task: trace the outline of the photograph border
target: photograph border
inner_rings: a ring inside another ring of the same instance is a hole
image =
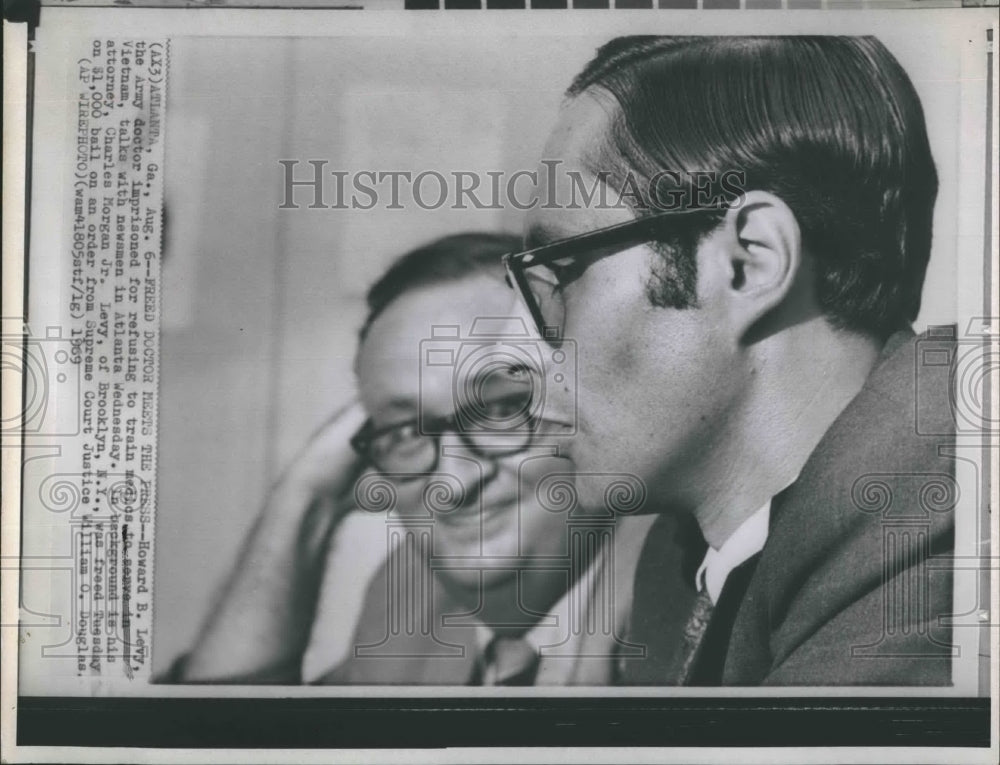
[[[996,751],[996,707],[991,697],[972,698],[859,696],[844,688],[843,695],[815,697],[806,693],[760,698],[647,697],[626,691],[607,697],[534,694],[497,697],[425,694],[406,697],[403,689],[380,695],[382,689],[366,689],[375,699],[352,694],[321,698],[283,695],[288,689],[276,688],[271,698],[250,694],[240,698],[221,698],[227,687],[218,685],[193,695],[118,698],[18,696],[16,745],[23,747],[106,747],[310,749],[324,748],[551,747],[802,747],[877,747],[887,754],[895,747],[942,747]],[[987,159],[986,244],[984,255],[984,315],[996,304],[996,75],[996,54],[992,59]],[[4,162],[5,242],[4,275],[9,276],[8,207],[8,162]],[[992,626],[990,687],[995,691],[997,627]],[[989,474],[982,477],[996,506],[995,464],[987,459]],[[997,592],[997,556],[991,553],[993,593]],[[4,650],[4,678],[6,690],[12,652]],[[3,450],[6,488],[12,450]],[[10,644],[11,630],[2,630],[5,650]],[[9,572],[5,570],[4,595],[9,594]],[[26,161],[30,162],[30,138],[26,140]],[[996,449],[994,433],[985,448]],[[8,559],[9,539],[4,542],[4,561]],[[30,137],[30,115],[25,129]],[[27,241],[27,219],[22,223]]]

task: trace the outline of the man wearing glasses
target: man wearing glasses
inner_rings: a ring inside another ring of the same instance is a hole
[[[941,455],[954,430],[945,395],[921,403],[940,436],[921,436],[915,427],[914,374],[920,374],[911,324],[919,310],[937,182],[919,100],[905,72],[882,44],[872,38],[642,38],[617,39],[602,47],[572,85],[543,155],[564,171],[529,215],[527,251],[505,257],[509,280],[520,293],[542,336],[556,345],[571,338],[578,348],[580,372],[575,390],[579,433],[570,446],[582,502],[601,502],[587,475],[626,468],[645,481],[656,521],[638,565],[631,638],[649,648],[646,658],[625,665],[621,682],[658,685],[930,685],[951,683],[951,633],[939,622],[951,612],[951,574],[927,561],[952,552],[955,491],[952,461]],[[897,511],[912,512],[921,531],[885,540],[886,516],[864,491],[877,476]],[[582,179],[589,188],[617,190],[629,205],[582,206],[572,187]],[[732,171],[742,173],[744,194],[726,196],[719,180]],[[935,481],[944,501],[927,511],[927,487]],[[690,170],[715,187],[692,189]],[[725,198],[723,206],[697,203]]]
[[[401,256],[371,289],[355,365],[360,400],[327,423],[294,460],[267,500],[223,595],[191,652],[173,669],[173,679],[191,682],[524,686],[610,683],[642,540],[650,525],[649,518],[623,518],[609,547],[595,555],[579,549],[569,516],[573,465],[562,454],[564,424],[552,419],[538,387],[537,342],[524,326],[524,337],[507,337],[515,298],[504,283],[500,257],[518,242],[513,236],[465,234],[443,238]],[[492,319],[498,334],[475,333],[476,326]]]

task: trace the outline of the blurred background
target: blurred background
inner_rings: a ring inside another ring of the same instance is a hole
[[[401,198],[405,209],[308,209],[310,189],[296,191],[301,209],[278,209],[285,197],[283,160],[298,160],[296,178],[310,178],[309,160],[326,160],[325,170],[476,172],[534,170],[564,89],[606,37],[493,37],[264,38],[175,38],[171,43],[166,132],[166,217],[163,274],[156,545],[154,671],[161,672],[191,643],[273,481],[319,423],[354,394],[352,362],[366,289],[394,257],[437,236],[467,230],[520,231],[522,212],[516,209],[423,210]],[[959,146],[960,62],[954,48],[928,32],[926,38],[881,36],[909,72],[922,98],[941,182],[934,245],[919,327],[955,321]],[[425,186],[432,200],[437,185]]]

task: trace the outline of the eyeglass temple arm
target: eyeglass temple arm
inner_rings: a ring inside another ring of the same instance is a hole
[[[519,253],[505,255],[503,259],[509,270],[517,271],[519,267],[523,268],[535,265],[544,265],[579,252],[582,245],[586,245],[587,249],[596,249],[633,243],[638,244],[649,239],[648,238],[664,220],[678,216],[699,213],[716,212],[727,208],[719,206],[664,211],[647,217],[630,220],[604,229],[584,233],[567,239],[544,245]]]

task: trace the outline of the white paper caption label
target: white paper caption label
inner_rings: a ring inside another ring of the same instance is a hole
[[[79,436],[58,460],[67,485],[75,483],[77,505],[70,516],[76,599],[73,626],[77,676],[149,677],[151,662],[153,539],[155,488],[164,148],[163,137],[168,41],[95,39],[79,59],[72,88],[77,90],[71,208],[72,234],[66,312],[71,362],[76,365],[79,382]]]

